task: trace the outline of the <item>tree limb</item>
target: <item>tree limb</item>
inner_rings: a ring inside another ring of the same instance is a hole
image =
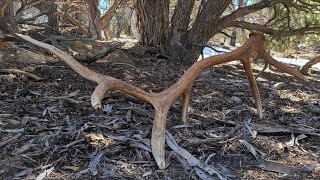
[[[79,27],[80,30],[84,32],[87,36],[90,36],[90,34],[85,25],[84,25],[79,21],[74,18],[67,13],[58,11],[57,14],[59,16],[66,20],[73,25]]]
[[[227,26],[232,27],[236,27],[246,29],[250,31],[257,31],[262,32],[269,35],[285,37],[297,35],[312,34],[320,34],[320,26],[308,27],[304,27],[296,29],[288,30],[279,30],[270,28],[260,24],[255,23],[251,23],[243,21],[234,21]]]

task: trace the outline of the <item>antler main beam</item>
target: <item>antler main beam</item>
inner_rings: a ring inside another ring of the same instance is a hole
[[[83,77],[99,84],[98,85],[91,96],[91,104],[96,109],[101,109],[103,99],[108,91],[118,90],[136,97],[152,104],[155,109],[155,116],[152,131],[151,144],[152,152],[156,162],[160,169],[165,168],[165,132],[167,115],[170,108],[177,99],[183,97],[182,120],[185,124],[186,122],[187,111],[189,106],[191,92],[193,83],[200,74],[207,69],[216,65],[238,60],[242,62],[249,81],[259,117],[262,118],[262,106],[259,91],[253,73],[251,65],[251,60],[254,56],[258,56],[263,59],[268,63],[276,67],[282,71],[292,75],[302,80],[305,80],[304,76],[297,71],[277,61],[270,56],[265,49],[264,44],[264,38],[263,34],[257,33],[252,33],[246,43],[232,52],[207,58],[197,62],[187,70],[185,74],[173,85],[159,93],[149,93],[139,88],[118,79],[97,73],[80,64],[70,55],[50,45],[33,39],[28,36],[17,34],[19,36],[23,39],[31,43],[48,50],[64,61],[75,71]]]

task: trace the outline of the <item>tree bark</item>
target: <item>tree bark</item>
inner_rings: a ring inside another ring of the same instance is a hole
[[[202,45],[206,44],[212,37],[220,31],[219,27],[217,23],[222,14],[230,3],[230,1],[220,0],[207,0],[203,5],[201,11],[196,18],[192,27],[188,33],[185,43],[183,44],[183,48],[180,48],[180,57],[185,63],[192,64],[197,61],[202,49]],[[178,57],[173,56],[177,59]]]
[[[188,34],[188,27],[190,20],[190,15],[191,15],[195,0],[178,0],[174,13],[171,20],[171,24],[168,37],[167,36],[166,42],[163,47],[164,53],[168,54],[178,59],[187,53],[185,51],[181,51],[181,49],[185,43],[186,38]]]
[[[33,6],[40,10],[40,12],[47,16],[47,22],[48,28],[46,28],[46,32],[49,34],[51,34],[59,32],[59,28],[58,15],[57,6],[54,2],[56,1],[54,0],[46,0],[48,1],[43,1],[38,3],[34,5]],[[25,9],[24,7],[23,9]]]
[[[236,46],[236,44],[237,32],[234,30],[231,35],[230,41],[230,45],[234,47]]]
[[[87,1],[89,4],[89,29],[90,37],[99,40],[105,40],[106,38],[104,34],[103,27],[102,28],[101,13],[98,5],[99,3],[99,1],[97,0],[87,0]]]
[[[50,28],[48,31],[52,33],[57,32],[59,32],[59,25],[57,13],[57,5],[53,2],[55,2],[54,0],[50,0],[49,3],[49,9],[47,14],[48,18],[48,25]]]
[[[137,23],[140,35],[141,35],[140,42],[142,45],[156,47],[158,48],[164,44],[166,39],[168,35],[169,19],[169,0],[140,0],[136,2],[137,16]]]
[[[319,55],[315,57],[309,61],[301,68],[300,72],[305,75],[309,74],[308,73],[308,70],[314,65],[320,62],[320,55]]]
[[[0,3],[0,29],[5,33],[9,33],[10,31],[10,29],[9,29],[11,26],[11,29],[15,32],[17,32],[18,28],[15,17],[13,9],[13,1],[11,0],[1,0]],[[8,27],[7,23],[8,25],[9,23],[10,27]]]

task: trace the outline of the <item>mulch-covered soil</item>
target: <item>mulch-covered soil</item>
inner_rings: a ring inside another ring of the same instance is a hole
[[[31,65],[0,63],[0,69],[16,67],[46,79],[39,82],[24,75],[0,73],[0,179],[33,179],[46,177],[46,179],[199,179],[194,170],[176,153],[166,146],[166,159],[168,166],[164,171],[158,169],[150,151],[150,138],[153,120],[153,109],[149,104],[119,92],[109,93],[104,100],[104,111],[97,112],[90,106],[90,96],[96,85],[83,78],[62,62],[46,62],[48,63]],[[223,169],[230,174],[229,179],[320,179],[320,116],[313,108],[320,108],[320,76],[319,72],[308,77],[310,82],[306,83],[297,80],[272,68],[263,73],[257,80],[261,95],[264,115],[262,119],[258,118],[248,82],[240,63],[230,63],[209,69],[196,80],[193,87],[190,113],[187,126],[181,122],[181,99],[171,108],[167,121],[167,130],[173,135],[179,146],[206,163]],[[124,50],[132,59],[135,64],[98,62],[87,65],[92,70],[124,80],[149,92],[158,92],[172,85],[186,71],[187,66],[169,60],[159,59],[150,55],[142,56],[131,50]],[[314,167],[312,172],[299,171],[295,173],[286,174],[264,170],[255,158],[239,140],[245,140],[262,153],[263,159],[275,161],[282,165],[297,167]],[[255,73],[258,73],[262,66],[254,65]],[[213,174],[212,177],[219,178]]]

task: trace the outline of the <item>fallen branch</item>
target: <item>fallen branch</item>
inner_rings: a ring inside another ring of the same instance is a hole
[[[302,125],[298,126],[299,125],[291,126],[282,127],[280,126],[270,126],[258,124],[253,123],[253,129],[258,132],[256,133],[263,134],[270,134],[274,135],[281,134],[304,134],[309,135],[320,136],[320,129],[316,129],[311,127],[306,127]]]
[[[16,34],[25,40],[38,46],[46,49],[63,60],[75,71],[83,77],[98,84],[91,97],[91,104],[96,109],[102,109],[102,101],[107,93],[111,91],[118,90],[136,97],[149,103],[152,104],[155,109],[155,116],[152,130],[151,145],[153,155],[160,169],[165,168],[165,138],[166,120],[168,112],[171,106],[181,97],[183,98],[182,115],[182,121],[186,124],[186,118],[189,105],[191,92],[193,83],[202,72],[216,65],[238,60],[242,62],[251,87],[253,97],[254,97],[258,115],[262,119],[262,107],[261,100],[256,81],[254,77],[251,65],[251,59],[260,58],[284,72],[288,73],[300,79],[305,80],[304,76],[297,71],[275,60],[269,55],[264,46],[264,36],[259,33],[252,33],[247,42],[237,49],[229,53],[206,58],[206,59],[197,62],[187,70],[185,74],[173,85],[159,93],[150,93],[121,80],[92,71],[78,62],[71,56],[65,52],[48,44],[35,40],[26,35]]]
[[[3,73],[19,74],[21,74],[27,76],[36,80],[36,81],[40,81],[45,79],[40,77],[39,77],[31,73],[16,69],[0,69],[0,72]]]
[[[202,162],[190,153],[185,149],[179,146],[172,135],[168,132],[166,132],[166,141],[169,147],[176,153],[187,161],[188,165],[194,168],[195,168],[195,170],[199,172],[202,171],[203,173],[200,175],[197,173],[200,177],[211,177],[211,179],[213,174],[217,175],[219,179],[223,180],[227,179],[228,173],[216,168],[215,167],[204,162]],[[203,172],[204,173],[206,174],[204,176]]]

